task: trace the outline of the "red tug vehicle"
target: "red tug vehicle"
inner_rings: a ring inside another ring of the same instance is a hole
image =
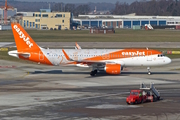
[[[150,84],[150,88],[147,88],[145,84],[143,82],[140,86],[140,89],[138,90],[131,90],[130,94],[126,99],[127,104],[136,104],[146,102],[153,102],[159,100],[160,100],[160,94],[155,88],[153,83]]]

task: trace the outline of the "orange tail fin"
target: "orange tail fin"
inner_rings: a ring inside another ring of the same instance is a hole
[[[24,51],[25,52],[27,50],[32,50],[39,49],[39,47],[29,35],[21,26],[20,24],[16,23],[12,23],[11,25],[14,37],[18,52],[20,51]]]

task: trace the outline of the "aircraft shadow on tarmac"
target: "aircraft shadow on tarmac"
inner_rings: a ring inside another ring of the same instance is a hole
[[[64,72],[61,70],[52,70],[48,71],[36,71],[29,73],[32,74],[89,74],[89,72]]]
[[[176,72],[151,72],[152,76],[154,74],[161,74],[159,75],[163,74],[161,75],[168,74],[180,74]],[[147,74],[147,72],[122,72],[122,74]]]
[[[90,72],[64,72],[61,70],[52,70],[48,71],[36,71],[29,73],[32,74],[90,74]],[[98,72],[98,74],[94,77],[109,76],[128,76],[132,74],[136,74],[140,75],[140,74],[144,75],[148,73],[146,72],[123,72],[119,75],[111,75],[107,74],[104,72]],[[152,72],[152,76],[153,74],[157,75],[160,74],[158,75],[173,74],[178,74],[180,73],[172,72]]]

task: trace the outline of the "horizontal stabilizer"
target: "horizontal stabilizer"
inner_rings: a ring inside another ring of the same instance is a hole
[[[19,52],[16,50],[12,51],[10,51],[7,53],[11,56],[19,58],[19,56],[23,56],[25,58],[29,58],[30,57],[30,53],[25,53]]]

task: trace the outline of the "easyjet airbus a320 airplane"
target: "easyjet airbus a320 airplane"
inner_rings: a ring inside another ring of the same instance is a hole
[[[99,71],[104,71],[108,74],[111,74],[116,75],[120,74],[123,69],[123,67],[136,66],[144,66],[148,68],[148,74],[151,74],[150,69],[150,67],[155,66],[162,66],[171,63],[171,59],[163,55],[162,52],[155,50],[151,50],[147,48],[145,49],[81,49],[81,48],[77,43],[76,46],[77,49],[45,49],[38,46],[28,34],[20,25],[16,23],[11,24],[17,49],[18,50],[12,51],[11,50],[8,54],[12,56],[17,57],[21,59],[27,60],[43,64],[54,65],[56,66],[61,65],[74,65],[80,67],[92,67],[92,70],[90,74],[92,76],[96,75]]]

